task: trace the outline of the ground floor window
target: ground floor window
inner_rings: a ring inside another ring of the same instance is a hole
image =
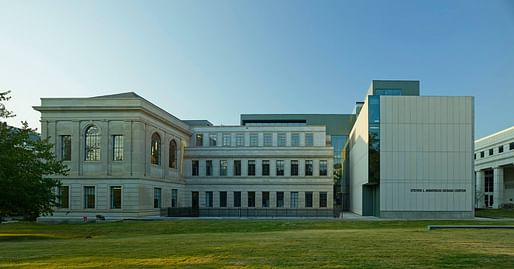
[[[122,198],[122,190],[121,186],[111,186],[110,189],[110,199],[111,209],[119,209],[121,208]]]
[[[227,192],[220,192],[220,199],[219,197],[220,201],[219,201],[220,203],[220,207],[227,207]]]
[[[154,208],[161,208],[161,196],[162,192],[161,188],[154,188]]]
[[[69,186],[60,186],[58,192],[58,198],[57,207],[62,208],[69,208]]]
[[[281,208],[284,207],[284,192],[277,192],[276,195],[276,206],[277,208]]]
[[[248,207],[255,207],[255,192],[248,192]]]
[[[298,208],[298,192],[291,192],[290,203],[291,208]]]
[[[327,192],[320,192],[319,195],[319,207],[322,208],[326,208],[327,206]]]
[[[308,208],[312,208],[313,204],[313,193],[311,192],[305,192],[305,207]]]
[[[241,207],[241,192],[234,192],[234,199],[233,201],[234,207]]]
[[[262,207],[264,208],[268,208],[269,206],[269,192],[262,192]]]
[[[93,186],[85,186],[84,189],[84,208],[88,209],[91,208],[95,208],[95,187]]]
[[[213,207],[213,193],[212,191],[208,191],[207,193],[206,191],[205,202],[206,207]]]
[[[176,189],[172,189],[171,192],[171,207],[174,208],[178,207],[178,190]]]

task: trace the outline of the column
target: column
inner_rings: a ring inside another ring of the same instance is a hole
[[[484,171],[476,171],[476,185],[475,202],[475,206],[478,208],[483,208],[485,207],[484,203],[485,193],[485,175]]]
[[[493,188],[493,208],[501,208],[503,201],[504,183],[503,185],[504,179],[504,175],[503,168],[501,167],[495,167],[494,170],[494,176],[493,181],[494,179]]]

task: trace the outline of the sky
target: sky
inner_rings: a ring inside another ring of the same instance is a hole
[[[362,101],[372,79],[393,79],[420,80],[421,94],[431,96],[475,96],[475,137],[479,138],[514,125],[514,1],[507,0],[383,1],[303,1],[299,0],[227,1],[50,1],[0,0],[0,91],[10,90],[12,98],[6,106],[18,115],[7,122],[18,127],[23,119],[29,122],[29,126],[39,128],[40,113],[32,109],[45,97],[86,97],[132,91],[181,119],[206,119],[215,124],[231,125],[239,124],[239,115],[247,113],[320,113],[340,114],[351,113],[356,101]]]

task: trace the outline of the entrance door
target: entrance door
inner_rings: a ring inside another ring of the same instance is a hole
[[[192,194],[192,215],[198,217],[199,215],[199,192],[195,191],[193,191]]]

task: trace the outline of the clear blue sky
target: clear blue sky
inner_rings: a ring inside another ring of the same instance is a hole
[[[274,1],[40,1],[0,0],[0,89],[12,91],[13,98],[8,107],[19,115],[8,123],[18,125],[20,120],[28,120],[31,127],[39,127],[39,113],[30,108],[40,103],[40,97],[84,97],[128,91],[134,91],[181,119],[207,119],[216,124],[238,124],[240,113],[351,113],[355,101],[361,101],[372,79],[420,79],[422,95],[460,95],[475,96],[476,138],[514,125],[514,1],[491,0],[487,1]]]

